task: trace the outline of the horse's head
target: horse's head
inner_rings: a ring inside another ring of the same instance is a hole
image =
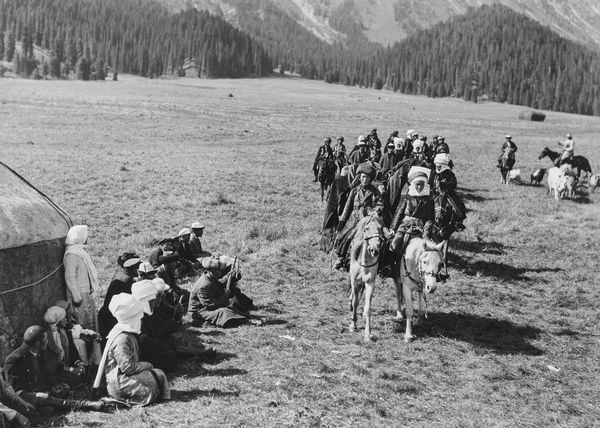
[[[441,252],[444,242],[435,245],[425,240],[425,249],[421,254],[419,258],[419,265],[418,267],[422,278],[424,282],[424,292],[428,294],[433,293],[437,288],[438,279],[440,271],[443,265]]]
[[[539,159],[541,159],[548,155],[549,151],[549,148],[547,147],[545,147],[540,154],[538,158]]]
[[[375,215],[370,215],[367,220],[363,225],[363,239],[366,244],[366,248],[368,252],[371,257],[378,257],[384,239],[383,234],[383,225],[379,216]]]

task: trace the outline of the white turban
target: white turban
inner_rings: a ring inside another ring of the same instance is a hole
[[[143,315],[143,308],[140,302],[136,298],[129,294],[121,293],[112,297],[111,301],[109,304],[109,309],[118,322],[117,326],[123,331],[128,331],[136,333],[139,333],[139,323]]]
[[[144,313],[148,314],[152,314],[152,309],[149,305],[149,301],[155,299],[158,293],[155,283],[150,280],[143,280],[132,284],[132,290],[131,295],[140,302],[143,308]]]
[[[439,165],[444,165],[449,166],[450,160],[450,155],[445,153],[439,153],[441,154],[437,154],[434,159],[434,164]]]
[[[53,306],[48,308],[44,316],[44,320],[47,324],[54,325],[63,320],[66,316],[66,310],[61,307],[57,306]]]

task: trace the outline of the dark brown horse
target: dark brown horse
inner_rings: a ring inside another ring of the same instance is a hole
[[[514,152],[508,147],[504,152],[501,159],[500,165],[501,179],[501,183],[508,184],[508,174],[512,169],[514,165],[515,161]]]
[[[563,163],[569,163],[576,171],[576,178],[579,179],[582,171],[592,175],[591,167],[589,161],[584,157],[579,155],[577,156],[573,156],[571,160],[567,160]],[[556,167],[558,164],[561,154],[552,150],[547,147],[545,147],[539,155],[539,160],[547,156],[551,160]]]
[[[328,158],[324,158],[319,161],[317,168],[318,168],[317,178],[320,184],[321,190],[321,200],[323,203],[325,193],[327,192],[334,180],[336,173],[336,164],[332,159]]]

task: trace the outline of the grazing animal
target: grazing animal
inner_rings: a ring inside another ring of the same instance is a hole
[[[321,201],[324,202],[324,196],[330,187],[333,182],[335,178],[336,170],[336,165],[334,161],[328,158],[319,160],[318,167],[317,177],[320,184],[321,192]]]
[[[563,198],[566,190],[567,182],[566,177],[564,173],[560,168],[556,167],[551,167],[548,172],[548,189],[547,193],[550,194],[554,191],[554,197],[556,201]]]
[[[531,173],[530,182],[531,185],[535,185],[539,186],[547,171],[547,169],[545,168],[540,168]]]
[[[509,171],[508,170],[507,181],[510,182],[521,182],[520,169],[514,169]]]
[[[566,163],[571,164],[576,171],[576,178],[579,179],[582,171],[583,171],[591,175],[592,171],[589,161],[584,157],[579,155],[577,156],[573,156],[572,160]],[[561,154],[552,150],[547,147],[545,147],[539,155],[539,160],[547,156],[555,165],[557,161],[560,158]]]
[[[371,328],[371,304],[378,268],[380,251],[384,241],[383,226],[382,220],[375,213],[360,220],[355,227],[357,231],[351,245],[349,276],[350,274],[352,320],[349,329],[352,332],[356,331],[357,311],[361,293],[364,288],[365,295],[363,315],[365,319],[365,341],[372,341]]]
[[[415,290],[418,294],[418,317],[414,323],[415,327],[420,325],[426,310],[426,295],[434,292],[437,287],[439,274],[443,264],[441,252],[445,241],[436,245],[427,240],[420,238],[413,238],[408,244],[404,254],[400,260],[400,267],[398,276],[394,278],[397,300],[397,319],[403,319],[402,311],[404,307],[406,314],[406,327],[404,337],[405,343],[413,339],[412,331],[413,319],[413,308],[412,295]]]
[[[596,175],[592,175],[589,180],[589,185],[590,193],[594,191],[594,189],[600,187],[600,174],[594,174]]]

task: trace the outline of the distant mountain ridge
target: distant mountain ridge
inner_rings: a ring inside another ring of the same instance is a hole
[[[541,24],[549,27],[563,37],[600,49],[600,2],[595,0],[409,0],[277,0],[272,3],[288,16],[316,36],[329,43],[336,41],[343,41],[348,35],[332,24],[340,14],[347,14],[352,11],[352,19],[356,25],[352,31],[358,28],[367,39],[385,46],[401,40],[421,29],[427,29],[440,22],[464,13],[470,8],[499,3],[527,16]],[[160,0],[175,10],[190,6],[217,14],[222,14],[224,18],[235,25],[243,18],[231,0]]]

